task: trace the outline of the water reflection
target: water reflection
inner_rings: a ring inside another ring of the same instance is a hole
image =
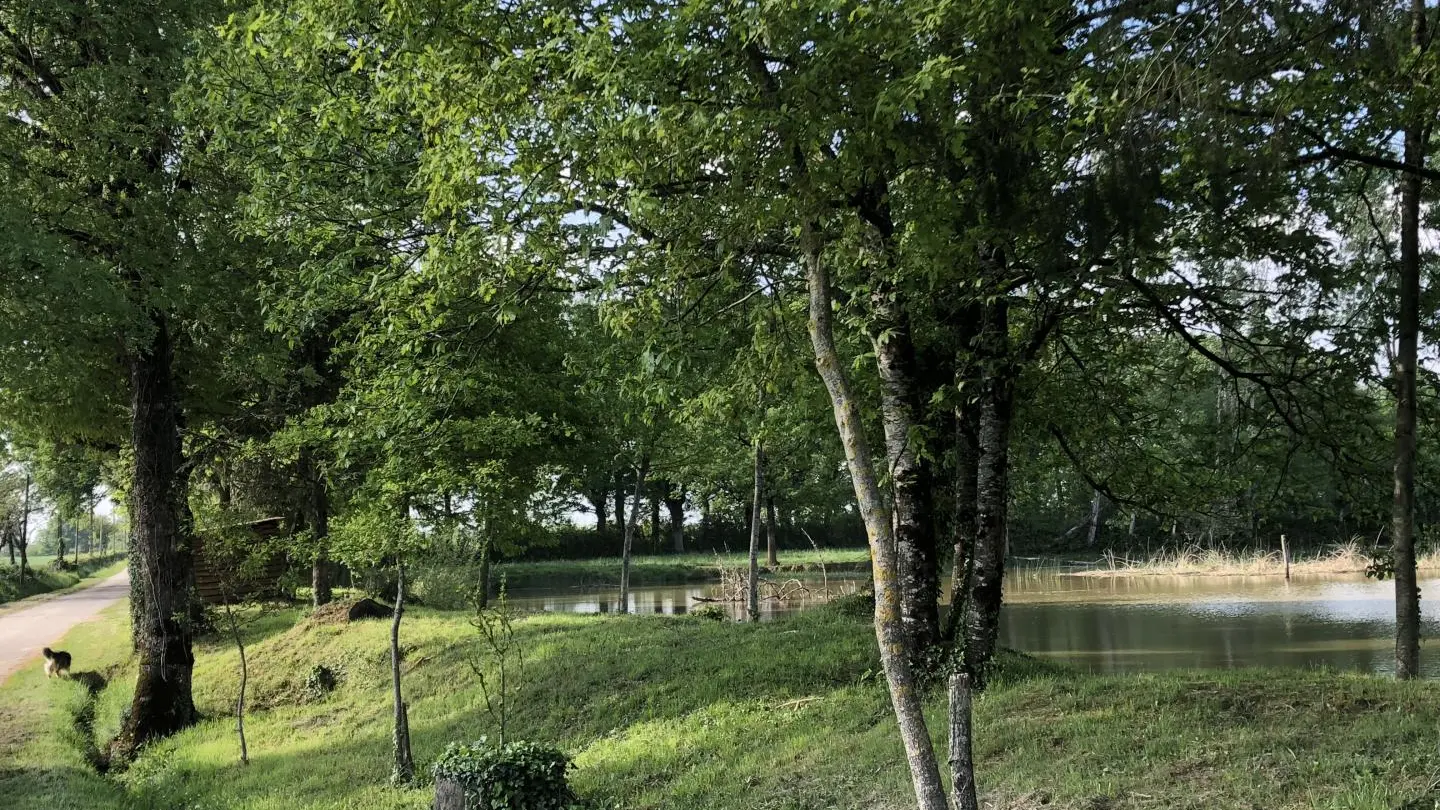
[[[1394,583],[1370,581],[1359,575],[1308,577],[1288,584],[1276,577],[1085,577],[1054,571],[1021,573],[1006,585],[1009,602],[1002,613],[1001,644],[1096,671],[1111,672],[1150,671],[1182,667],[1229,668],[1252,666],[1317,667],[1393,673]],[[1423,634],[1432,637],[1440,632],[1440,605],[1422,600]],[[1440,654],[1422,648],[1422,670],[1428,677],[1440,676]],[[1421,588],[1440,587],[1440,579],[1421,583]]]
[[[744,602],[719,601],[724,595],[719,584],[687,584],[683,585],[647,586],[632,588],[628,600],[629,612],[634,613],[680,615],[706,604],[718,604],[733,620],[747,618]],[[618,587],[601,588],[587,587],[572,589],[523,589],[511,591],[508,598],[517,609],[553,612],[618,614],[620,605]],[[803,589],[794,589],[794,596],[782,600],[766,598],[760,601],[761,620],[770,620],[815,606],[838,596],[855,592],[867,580],[864,575],[840,576],[831,574],[826,581],[808,576],[802,579]]]

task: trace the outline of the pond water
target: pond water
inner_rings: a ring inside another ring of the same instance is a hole
[[[1368,580],[1361,574],[1297,577],[1287,584],[1282,577],[1147,576],[1086,577],[1049,570],[1017,570],[1006,576],[1006,599],[1000,630],[1000,644],[1097,672],[1130,672],[1185,668],[1231,668],[1255,666],[1318,667],[1393,674],[1394,582]],[[1421,579],[1423,638],[1440,636],[1440,604],[1426,595],[1440,595],[1440,579]],[[1422,645],[1422,672],[1428,677],[1440,677],[1440,649],[1433,643]]]
[[[825,578],[808,575],[767,583],[760,606],[762,620],[769,620],[813,607],[838,596],[855,592],[870,580],[867,573],[832,574]],[[747,617],[744,601],[723,601],[725,588],[718,583],[692,583],[688,584],[633,587],[629,595],[629,612],[636,614],[684,614],[709,603],[717,605],[736,621]],[[581,588],[546,588],[516,589],[509,592],[510,603],[519,609],[579,613],[619,613],[619,588],[586,586]]]
[[[1143,672],[1178,668],[1319,667],[1381,673],[1393,673],[1393,583],[1368,580],[1360,574],[1298,577],[1287,584],[1282,577],[1153,576],[1090,577],[1062,569],[1016,569],[1007,572],[999,643],[1042,657],[1099,672]],[[629,600],[631,613],[684,614],[704,604],[717,604],[734,619],[745,618],[744,602],[706,602],[725,596],[719,583],[634,587]],[[513,590],[510,601],[520,609],[584,613],[618,613],[618,588],[591,587]],[[769,620],[826,602],[825,581],[808,575],[791,580],[786,599],[762,598],[762,620]],[[867,574],[829,575],[829,598],[854,592],[869,581]],[[1422,598],[1423,637],[1440,638],[1440,602]],[[1440,678],[1440,643],[1422,646],[1422,670],[1427,677]],[[1421,579],[1422,596],[1440,595],[1440,579]]]

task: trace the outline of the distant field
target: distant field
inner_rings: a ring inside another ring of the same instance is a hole
[[[99,580],[119,572],[125,565],[124,554],[114,553],[109,555],[93,555],[81,554],[78,568],[60,571],[53,568],[54,555],[29,556],[28,561],[29,573],[24,582],[20,581],[18,565],[11,567],[7,554],[0,563],[0,605],[20,599],[75,587],[91,580]],[[66,560],[73,559],[67,553]]]

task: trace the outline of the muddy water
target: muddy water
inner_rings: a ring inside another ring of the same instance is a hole
[[[1368,580],[1360,574],[1299,577],[1287,584],[1282,577],[1141,576],[1129,577],[1085,577],[1049,570],[1014,571],[1005,584],[1007,603],[1002,615],[1000,644],[1084,668],[1104,672],[1154,671],[1175,668],[1229,668],[1254,666],[1315,667],[1393,674],[1394,583]],[[1440,578],[1421,581],[1423,634],[1430,639],[1440,635],[1440,605],[1425,596],[1440,597]],[[1440,677],[1440,643],[1422,646],[1422,668],[1427,677]]]

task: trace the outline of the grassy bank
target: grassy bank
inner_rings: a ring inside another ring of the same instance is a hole
[[[1108,554],[1092,569],[1076,572],[1083,576],[1185,575],[1236,576],[1272,576],[1285,574],[1284,560],[1279,550],[1221,549],[1188,546],[1180,549],[1163,549],[1145,557],[1129,558]],[[1291,575],[1320,575],[1364,572],[1371,564],[1372,558],[1368,549],[1357,542],[1316,550],[1292,552]],[[1440,550],[1421,549],[1416,562],[1420,569],[1440,569]]]
[[[18,567],[0,566],[0,605],[33,596],[66,590],[89,584],[119,572],[125,565],[125,558],[123,554],[88,556],[82,555],[78,564],[57,568],[53,557],[31,558],[27,575],[23,584],[20,580]]]
[[[512,734],[559,744],[576,757],[575,785],[596,807],[776,810],[827,807],[873,810],[907,807],[910,787],[866,621],[821,610],[760,627],[691,618],[541,616],[524,620],[516,627],[529,652],[520,705],[511,720]],[[992,688],[977,703],[979,777],[990,807],[1004,808],[1395,808],[1425,797],[1440,764],[1436,749],[1440,694],[1431,684],[1397,683],[1369,676],[1280,671],[1194,672],[1131,677],[1091,676],[1009,655]],[[251,765],[239,765],[230,711],[237,679],[237,655],[218,641],[201,645],[195,690],[205,723],[151,749],[121,778],[100,778],[86,765],[87,716],[100,737],[117,728],[131,685],[124,611],[116,608],[104,621],[79,628],[65,642],[80,670],[115,675],[93,701],[80,682],[48,682],[34,665],[0,688],[0,793],[16,807],[244,810],[345,810],[429,807],[429,788],[397,790],[388,786],[390,734],[385,622],[308,626],[295,610],[271,615],[251,628]],[[404,627],[406,686],[417,757],[424,767],[450,741],[495,732],[469,664],[475,636],[464,615],[416,610]],[[338,691],[321,699],[305,693],[306,673],[321,662],[344,673]],[[944,728],[939,695],[931,698],[932,729]]]
[[[505,563],[496,567],[495,576],[505,575],[509,588],[618,586],[621,564],[620,558],[583,559]],[[721,554],[703,554],[636,556],[631,560],[631,584],[636,586],[718,581],[720,569],[748,567],[748,553]],[[819,572],[823,566],[830,571],[868,570],[869,551],[863,548],[785,551],[779,555],[780,564],[773,573]]]

